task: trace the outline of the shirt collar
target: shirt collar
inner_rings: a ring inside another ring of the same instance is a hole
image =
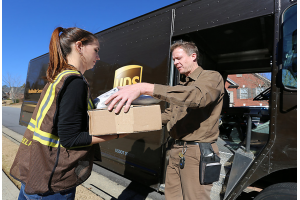
[[[197,67],[187,78],[186,76],[186,81],[188,81],[190,79],[194,80],[198,79],[198,78],[202,72],[203,70],[203,68],[199,66],[200,67]]]

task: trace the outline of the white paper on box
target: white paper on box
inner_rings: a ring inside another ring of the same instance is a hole
[[[110,96],[119,91],[119,89],[117,88],[113,88],[107,92],[102,94],[95,99],[93,101],[94,104],[96,109],[104,109],[108,107],[109,105],[108,103],[106,106],[105,102]],[[156,104],[160,102],[160,100],[159,100],[147,95],[141,95],[130,104],[135,105],[147,105]],[[117,105],[116,103],[115,107]]]
[[[106,105],[105,102],[111,95],[112,95],[118,91],[118,88],[112,88],[114,89],[110,90],[107,92],[103,94],[102,94],[95,99],[93,100],[94,106],[95,104],[96,109],[100,109],[107,108],[109,105],[110,104]]]

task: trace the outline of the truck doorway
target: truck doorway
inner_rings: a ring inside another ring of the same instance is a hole
[[[194,42],[197,46],[201,55],[198,63],[204,70],[214,70],[219,72],[223,77],[225,84],[225,88],[227,92],[228,104],[223,106],[223,110],[221,114],[219,127],[220,135],[217,143],[220,151],[221,161],[223,165],[219,182],[215,182],[211,194],[211,199],[222,199],[235,186],[234,184],[251,165],[256,156],[258,155],[267,143],[269,136],[269,126],[270,122],[269,111],[269,101],[272,71],[273,39],[272,33],[274,24],[273,16],[263,16],[237,22],[228,23],[224,25],[196,31],[173,37],[172,43],[179,40]],[[175,67],[171,64],[174,68],[173,81],[175,86],[183,76],[178,73]],[[235,155],[239,155],[242,160],[238,161],[246,164],[242,166],[233,162]],[[239,174],[230,180],[230,173]],[[247,135],[251,135],[248,140]]]

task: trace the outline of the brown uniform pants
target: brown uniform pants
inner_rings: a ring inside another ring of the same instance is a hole
[[[187,149],[185,155],[184,154],[185,160],[185,164],[183,169],[180,169],[179,164],[180,160],[179,153],[182,152],[183,146],[181,146],[174,144],[170,152],[169,164],[168,164],[166,173],[165,190],[165,196],[166,200],[210,200],[210,192],[213,184],[207,185],[201,185],[199,178],[199,167],[201,152],[200,154],[200,149],[198,145],[187,145]],[[219,155],[218,147],[217,147],[216,143],[213,143],[212,146],[216,154]]]

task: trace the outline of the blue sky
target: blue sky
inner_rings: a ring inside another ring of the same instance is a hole
[[[48,48],[51,35],[54,29],[59,26],[66,27],[77,27],[82,28],[91,32],[96,33],[118,24],[155,10],[173,3],[178,2],[178,0],[112,0],[90,0],[86,1],[78,0],[2,0],[2,76],[4,77],[8,73],[16,77],[20,77],[20,82],[25,83],[26,79],[28,63],[32,59],[48,52]]]

